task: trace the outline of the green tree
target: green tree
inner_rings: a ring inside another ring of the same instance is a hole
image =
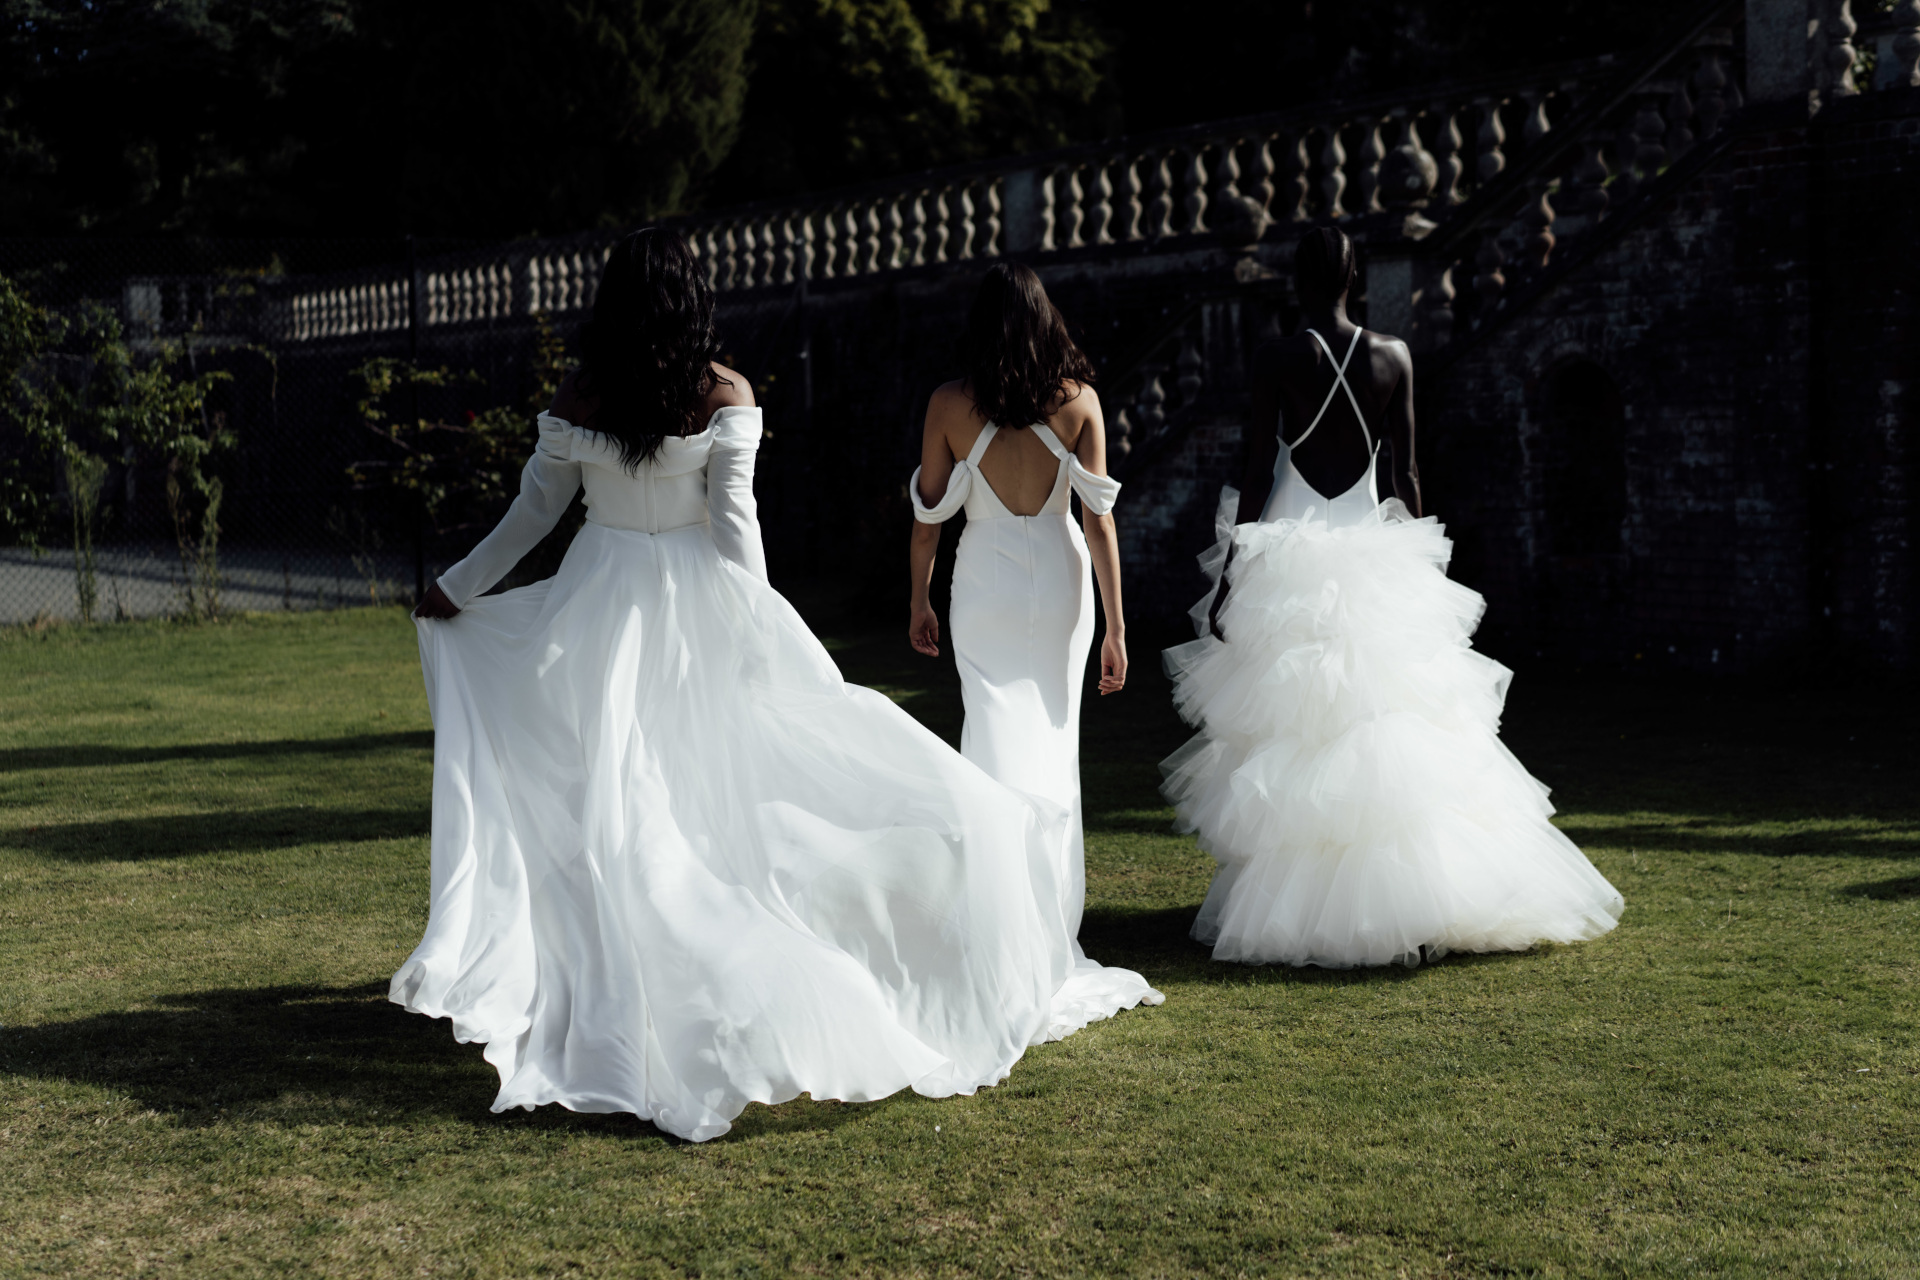
[[[714,200],[751,199],[875,178],[903,171],[1057,146],[1118,131],[1121,120],[1108,75],[1110,45],[1090,17],[1045,0],[764,0],[754,37],[752,81],[738,143],[715,179]]]
[[[682,209],[732,145],[747,91],[745,67],[756,0],[409,0],[94,0],[86,5],[0,0],[0,231],[12,233],[151,233],[496,236],[610,225]]]

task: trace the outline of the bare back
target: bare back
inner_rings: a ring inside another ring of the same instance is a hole
[[[979,473],[1010,513],[1026,516],[1040,513],[1054,491],[1062,463],[1031,430],[1003,429],[989,442],[978,464]],[[921,499],[931,504],[944,492],[956,461],[969,455],[988,424],[978,411],[964,379],[938,387],[930,401],[923,444]],[[1105,475],[1104,422],[1097,395],[1091,387],[1069,381],[1065,394],[1049,412],[1043,429],[1047,429],[1095,475]],[[1031,424],[1003,423],[1002,428],[1018,428]]]
[[[1344,493],[1363,477],[1372,463],[1369,439],[1384,439],[1392,457],[1395,493],[1418,515],[1419,501],[1413,457],[1412,361],[1404,341],[1362,329],[1346,369],[1346,380],[1365,419],[1365,432],[1347,395],[1338,393],[1335,372],[1339,362],[1327,352],[1345,353],[1357,330],[1343,315],[1309,325],[1323,335],[1325,346],[1306,331],[1264,346],[1254,359],[1246,471],[1242,491],[1241,521],[1256,518],[1269,489],[1281,439],[1289,443],[1291,460],[1300,477],[1324,497]]]

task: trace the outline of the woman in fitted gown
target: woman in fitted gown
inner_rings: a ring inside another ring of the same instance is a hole
[[[1295,268],[1309,329],[1262,352],[1256,364],[1246,485],[1222,496],[1220,541],[1201,561],[1218,585],[1192,611],[1201,638],[1165,653],[1179,711],[1201,732],[1162,765],[1181,829],[1196,832],[1219,866],[1192,932],[1218,959],[1338,967],[1434,959],[1450,950],[1491,951],[1594,938],[1615,927],[1622,897],[1551,822],[1547,792],[1498,741],[1498,722],[1511,672],[1469,647],[1485,601],[1444,574],[1451,548],[1436,520],[1422,517],[1413,449],[1411,363],[1403,342],[1356,328],[1344,313],[1355,264],[1351,243],[1333,228],[1303,238]],[[1396,497],[1379,501],[1376,463],[1383,436],[1389,443]]]
[[[751,484],[762,419],[742,378],[714,363],[713,300],[702,269],[678,234],[653,228],[613,249],[583,340],[585,367],[545,415],[513,509],[471,555],[442,576],[416,614],[435,737],[430,918],[424,939],[391,981],[391,998],[413,1011],[450,1019],[460,1041],[482,1041],[502,1080],[494,1110],[556,1102],[580,1112],[630,1111],[679,1136],[701,1141],[725,1132],[747,1103],[813,1097],[866,1101],[909,1087],[930,1097],[970,1092],[1003,1079],[1028,1045],[1057,1038],[1140,998],[1138,975],[1086,967],[1074,946],[1053,854],[1066,819],[997,784],[880,695],[848,684],[787,602],[768,586]],[[553,579],[496,595],[481,595],[546,533],[583,486],[589,515]]]
[[[962,754],[998,781],[1066,811],[1070,820],[1053,845],[1056,874],[1064,886],[1062,928],[1078,937],[1085,882],[1079,766],[1079,703],[1094,628],[1093,576],[1098,575],[1106,618],[1099,689],[1104,696],[1123,688],[1127,664],[1113,505],[1121,486],[1105,475],[1104,425],[1088,364],[1031,268],[1009,262],[992,267],[978,289],[961,349],[967,378],[940,386],[930,402],[923,439],[923,459],[908,485],[917,517],[911,551],[910,644],[928,657],[939,654],[939,624],[928,598],[941,524],[963,509],[967,518],[956,555],[950,606],[952,637],[963,696]],[[1157,1004],[1161,997],[1143,985],[1113,994]],[[1086,534],[1070,513],[1070,491],[1081,498]],[[1078,952],[1078,962],[1088,973],[1099,969]]]

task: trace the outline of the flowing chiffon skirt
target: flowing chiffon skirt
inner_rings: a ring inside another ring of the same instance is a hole
[[[1153,994],[1137,973],[1077,964],[1065,895],[1050,850],[1067,818],[996,784],[881,695],[849,684],[783,597],[718,553],[706,524],[654,535],[587,524],[553,580],[474,601],[454,620],[418,624],[436,736],[431,917],[425,938],[392,980],[391,998],[413,1011],[451,1019],[460,1041],[482,1041],[502,1080],[495,1111],[557,1102],[580,1112],[630,1111],[679,1136],[701,1141],[724,1133],[747,1103],[813,1097],[868,1101],[908,1087],[931,1097],[970,1092],[1003,1079],[1028,1045],[1060,1037]]]
[[[1523,949],[1537,942],[1592,939],[1614,928],[1623,909],[1622,897],[1552,823],[1548,793],[1497,738],[1510,671],[1469,647],[1485,601],[1443,573],[1452,548],[1435,519],[1413,520],[1396,500],[1358,523],[1336,528],[1315,517],[1231,526],[1232,490],[1221,506],[1221,539],[1201,560],[1216,585],[1230,543],[1234,548],[1220,641],[1207,634],[1164,655],[1179,712],[1201,732],[1161,765],[1181,830],[1195,832],[1219,866],[1192,933],[1222,960],[1344,967],[1431,959],[1449,952]],[[1213,591],[1192,610],[1196,627],[1204,631]]]

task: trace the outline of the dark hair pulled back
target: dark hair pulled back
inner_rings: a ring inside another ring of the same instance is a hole
[[[1319,227],[1307,232],[1297,244],[1295,256],[1295,274],[1296,292],[1304,303],[1310,299],[1328,303],[1334,302],[1350,289],[1357,269],[1354,248],[1346,233],[1335,227]]]
[[[699,406],[717,381],[711,367],[720,350],[713,323],[714,299],[705,271],[682,236],[670,228],[650,227],[625,236],[611,249],[594,301],[591,317],[579,336],[583,358],[579,389],[600,402],[587,427],[616,443],[622,462],[630,471],[656,456],[665,438],[692,435],[705,428]]]
[[[1073,342],[1063,319],[1034,272],[1022,263],[1007,262],[994,265],[982,279],[973,302],[959,352],[977,411],[990,423],[1022,427],[1045,419],[1064,392],[1067,380],[1090,384],[1095,376],[1092,364]]]

